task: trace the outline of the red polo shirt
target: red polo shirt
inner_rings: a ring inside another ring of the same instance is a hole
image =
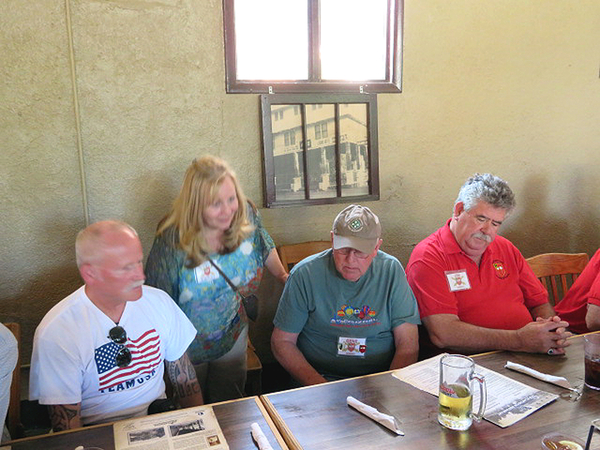
[[[418,302],[421,318],[436,314],[453,314],[458,316],[461,321],[488,328],[517,330],[533,320],[529,309],[548,302],[547,291],[536,277],[517,248],[505,238],[497,236],[484,252],[479,266],[461,250],[449,227],[450,219],[447,224],[419,243],[412,252],[406,270],[408,281]]]
[[[555,309],[558,315],[563,319],[569,322],[569,330],[578,333],[585,333],[591,331],[586,327],[585,319],[588,304],[592,304],[600,306],[600,250],[598,250],[562,300],[556,305]]]

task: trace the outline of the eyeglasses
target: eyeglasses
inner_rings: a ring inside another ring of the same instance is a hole
[[[132,361],[132,355],[129,349],[124,345],[127,340],[127,334],[123,327],[119,326],[115,326],[109,330],[108,338],[112,341],[121,346],[117,353],[115,357],[116,365],[121,368],[127,367]]]
[[[357,250],[353,248],[346,248],[348,247],[335,250],[334,251],[338,254],[346,258],[352,254],[358,259],[359,259],[363,260],[368,258],[371,254],[364,253]]]

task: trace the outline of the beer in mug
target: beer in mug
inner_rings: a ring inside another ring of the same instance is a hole
[[[484,414],[486,402],[486,394],[484,377],[474,372],[474,363],[471,358],[460,355],[443,355],[440,361],[439,409],[438,422],[447,428],[455,430],[467,430],[471,425],[474,417],[478,422]],[[473,398],[471,388],[471,383],[474,379],[480,383],[480,398],[479,411],[476,415],[472,412]]]
[[[472,396],[469,387],[461,384],[452,384],[448,385],[440,385],[439,400],[439,419],[440,423],[448,428],[455,429],[468,429],[472,422],[471,414],[472,408]]]

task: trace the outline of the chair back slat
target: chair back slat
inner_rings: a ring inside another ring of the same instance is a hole
[[[589,256],[585,253],[570,254],[566,253],[545,253],[526,259],[535,274],[540,280],[549,293],[550,304],[554,305],[562,299],[589,261]]]
[[[562,291],[564,293],[566,293],[573,281],[573,279],[572,275],[567,276],[566,274],[561,274],[560,276]],[[568,277],[571,279],[570,284],[568,281]]]
[[[557,299],[559,297],[557,284],[556,277],[553,276],[549,278],[550,280],[551,287],[552,293],[552,297],[553,299]]]

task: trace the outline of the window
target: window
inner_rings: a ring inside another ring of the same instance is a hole
[[[271,95],[261,95],[263,139],[264,150],[265,202],[267,207],[271,207],[379,200],[376,96],[363,94],[329,95]],[[274,117],[283,117],[275,122]],[[299,110],[297,115],[290,112]]]
[[[284,131],[285,145],[285,146],[294,145],[295,143],[295,132],[294,130],[290,130],[288,131]]]
[[[339,93],[350,92],[359,93],[400,92],[400,79],[403,0],[223,0],[224,17],[226,81],[228,93]]]
[[[327,137],[327,122],[323,122],[319,123],[314,126],[315,134],[315,139],[319,140]]]

